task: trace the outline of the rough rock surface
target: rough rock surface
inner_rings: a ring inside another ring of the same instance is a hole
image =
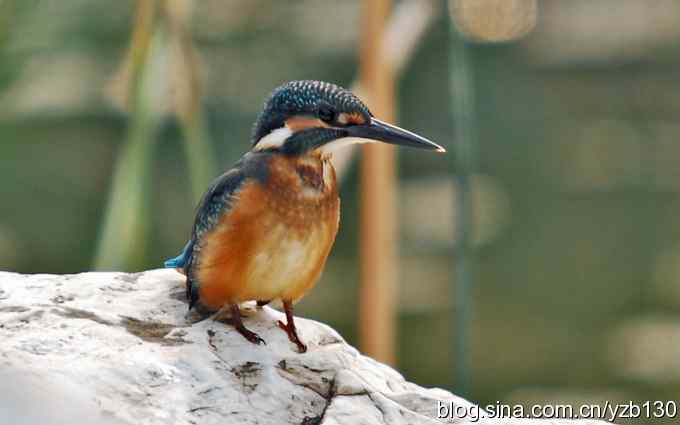
[[[474,406],[469,402],[441,389],[426,389],[405,381],[398,372],[359,353],[330,328],[314,321],[298,319],[301,336],[310,345],[307,353],[300,355],[275,323],[283,314],[271,308],[250,309],[245,323],[266,340],[267,345],[255,347],[223,323],[186,314],[182,276],[171,270],[159,270],[135,274],[111,273],[87,273],[75,275],[24,275],[0,272],[0,424],[229,424],[415,424],[470,423],[476,418],[437,420],[437,401],[458,406]],[[475,423],[531,423],[535,421],[482,419]],[[565,421],[541,421],[545,425]]]

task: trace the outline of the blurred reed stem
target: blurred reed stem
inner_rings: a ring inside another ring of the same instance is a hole
[[[192,198],[198,202],[206,186],[216,174],[209,136],[202,109],[197,59],[186,30],[193,4],[181,1],[139,0],[127,65],[128,72],[122,80],[127,89],[127,100],[129,115],[128,134],[115,168],[112,187],[99,240],[95,263],[95,269],[124,269],[145,267],[147,258],[150,191],[155,139],[164,109],[169,105],[179,119],[191,183]]]
[[[153,145],[160,117],[153,109],[153,102],[151,92],[153,68],[150,64],[152,55],[163,43],[163,31],[155,29],[155,1],[143,0],[138,3],[138,8],[130,53],[131,57],[130,83],[128,100],[130,117],[126,141],[116,163],[112,186],[100,234],[95,261],[95,270],[116,270],[142,266],[144,262],[147,245],[148,221],[149,210],[148,205]]]
[[[473,277],[473,270],[476,263],[476,254],[472,238],[473,219],[471,177],[476,167],[476,143],[475,100],[473,72],[467,44],[454,25],[454,12],[453,2],[449,2],[451,15],[447,22],[449,33],[449,90],[452,108],[452,117],[454,125],[454,152],[453,159],[458,183],[455,198],[456,221],[455,272],[455,326],[450,327],[454,332],[452,339],[455,343],[455,387],[458,395],[465,396],[470,394],[471,379],[470,374],[470,333],[473,303],[472,295]]]
[[[396,212],[396,151],[393,146],[381,145],[367,145],[362,148],[363,155],[360,171],[360,277],[359,314],[361,350],[376,360],[392,365],[396,363],[396,293],[398,277],[398,257],[396,237],[397,221]],[[387,121],[394,121],[395,77],[387,62],[384,41],[385,26],[392,9],[392,0],[364,0],[362,11],[362,30],[360,56],[360,80],[369,104],[376,116]]]
[[[185,151],[187,156],[189,172],[191,183],[192,198],[195,204],[199,202],[209,182],[216,177],[216,167],[210,139],[206,124],[201,110],[199,109],[184,119],[180,119],[183,133]]]
[[[210,137],[203,111],[201,100],[202,96],[198,57],[193,47],[188,29],[191,16],[196,3],[176,0],[163,0],[161,9],[169,30],[169,39],[170,48],[173,53],[172,70],[173,80],[174,108],[180,123],[183,136],[183,143],[187,159],[193,202],[197,203],[202,196],[208,183],[215,178],[217,168],[215,164]]]

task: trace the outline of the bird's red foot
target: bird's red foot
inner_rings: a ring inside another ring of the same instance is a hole
[[[241,313],[238,304],[232,304],[228,306],[231,311],[231,321],[237,331],[249,341],[257,345],[266,345],[266,342],[256,333],[251,331],[245,327],[242,321],[241,317]],[[218,311],[218,316],[220,313]]]
[[[296,344],[300,353],[303,353],[307,351],[307,347],[299,338],[297,334],[296,328],[293,323],[285,324],[280,320],[276,322],[280,328],[286,332],[290,341]]]
[[[259,335],[254,332],[249,330],[243,326],[238,327],[237,325],[236,330],[242,335],[250,342],[257,345],[266,345],[266,343]]]

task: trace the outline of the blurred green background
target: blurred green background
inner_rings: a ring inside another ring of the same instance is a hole
[[[479,403],[626,400],[680,400],[680,145],[680,2],[672,0],[542,0],[526,36],[495,42],[474,37],[485,29],[467,28],[469,61],[474,83],[478,165],[472,180],[476,260],[472,301],[470,399]],[[0,269],[21,272],[73,273],[97,268],[129,271],[161,267],[163,259],[176,255],[188,237],[199,190],[249,148],[250,128],[267,94],[277,85],[293,79],[322,79],[349,87],[357,76],[361,5],[358,1],[315,1],[213,0],[164,2],[156,19],[140,24],[140,6],[132,0],[110,2],[26,0],[0,0]],[[454,389],[453,308],[456,170],[453,159],[404,149],[400,154],[400,261],[398,369],[417,384]],[[452,149],[454,129],[449,89],[449,18],[440,1],[395,1],[405,11],[430,8],[432,16],[398,80],[398,123]],[[297,307],[297,314],[329,323],[355,344],[357,335],[358,169],[356,159],[343,175],[341,229],[322,281]]]

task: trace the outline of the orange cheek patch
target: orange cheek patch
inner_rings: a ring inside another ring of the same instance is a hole
[[[326,123],[316,118],[304,117],[293,117],[286,120],[286,126],[293,132],[301,131],[308,128],[321,127],[329,127]]]
[[[338,119],[339,122],[346,125],[361,125],[366,123],[365,117],[359,113],[341,113]]]

